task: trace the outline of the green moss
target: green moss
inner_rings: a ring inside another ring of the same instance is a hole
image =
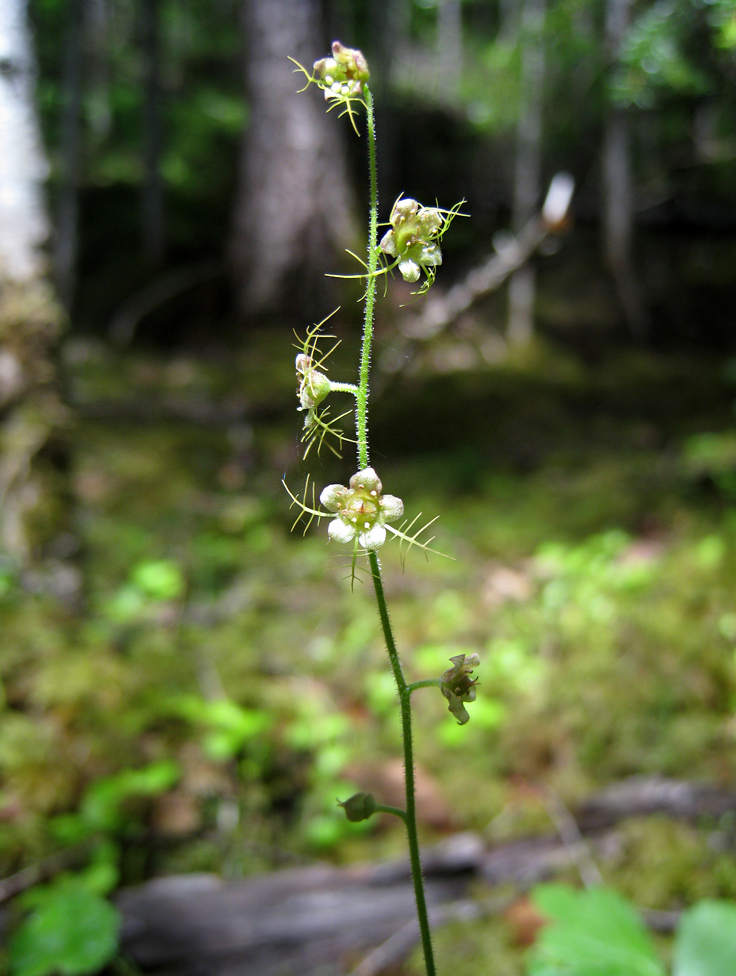
[[[664,910],[683,909],[704,898],[721,898],[731,900],[736,899],[736,855],[729,847],[728,835],[716,823],[704,824],[699,827],[671,820],[664,816],[633,819],[621,825],[618,831],[621,838],[619,852],[613,864],[605,866],[606,880],[640,906]]]
[[[480,653],[478,697],[467,725],[459,730],[436,688],[415,694],[416,757],[458,828],[471,827],[493,840],[553,830],[541,785],[550,786],[570,807],[601,785],[636,772],[729,782],[736,773],[734,756],[736,524],[727,499],[693,480],[679,448],[695,430],[720,430],[730,423],[727,397],[701,388],[711,365],[622,361],[593,372],[540,357],[538,362],[475,376],[393,386],[376,414],[375,441],[397,462],[380,466],[382,479],[415,513],[440,514],[438,546],[457,560],[410,558],[405,573],[390,546],[381,554],[392,616],[410,680],[440,675],[454,653]],[[0,865],[9,872],[56,848],[50,816],[75,809],[87,786],[99,777],[199,748],[212,731],[182,716],[174,701],[225,695],[238,707],[267,711],[275,719],[258,739],[208,773],[200,790],[180,798],[206,833],[229,802],[240,810],[239,828],[220,843],[184,834],[156,847],[154,870],[213,869],[261,870],[278,861],[278,850],[313,857],[344,771],[368,760],[380,771],[396,757],[397,729],[385,716],[392,699],[377,618],[361,578],[351,593],[344,554],[325,544],[325,525],[290,536],[291,515],[278,479],[295,451],[298,417],[268,419],[251,436],[153,413],[147,419],[81,419],[76,430],[74,475],[86,603],[77,615],[23,589],[15,567],[0,565],[0,719],[12,732],[1,797]],[[89,398],[141,399],[143,389],[159,404],[174,391],[220,403],[254,380],[253,397],[264,405],[283,394],[266,383],[274,335],[231,371],[139,357],[83,366],[73,379]],[[734,896],[734,864],[708,846],[707,833],[682,836],[658,819],[612,873],[638,902],[688,902],[703,893]],[[446,944],[468,971],[521,971],[499,922],[455,927]],[[336,832],[319,854],[340,861],[400,853],[401,831],[382,827],[367,838]],[[141,583],[141,567],[167,565],[179,582],[161,592]],[[130,831],[161,822],[152,801],[131,812]],[[411,431],[432,422],[439,405],[445,414],[430,446]],[[294,405],[291,361],[283,369],[284,403]],[[318,477],[336,481],[341,466],[321,458]],[[503,590],[501,572],[513,572],[516,590]],[[407,426],[386,421],[400,407]]]
[[[492,916],[486,919],[464,922],[453,922],[439,928],[433,934],[436,966],[439,972],[451,972],[456,976],[476,976],[480,973],[491,973],[495,976],[520,976],[524,972],[522,947],[514,943],[512,933],[505,919]],[[423,973],[423,963],[419,952],[414,952],[409,963],[409,973]]]

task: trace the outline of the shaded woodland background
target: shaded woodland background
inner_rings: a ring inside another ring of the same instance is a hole
[[[468,727],[456,727],[440,696],[417,699],[420,810],[426,843],[469,829],[487,845],[554,832],[597,790],[633,776],[678,778],[733,791],[736,762],[736,329],[736,3],[727,0],[118,0],[4,0],[0,4],[0,612],[0,870],[5,932],[24,914],[19,891],[71,869],[107,892],[164,875],[206,871],[237,880],[288,866],[399,856],[403,837],[390,823],[352,825],[335,815],[335,798],[360,788],[399,804],[396,715],[374,610],[319,530],[296,535],[280,480],[340,481],[347,465],[326,454],[302,463],[294,395],[293,335],[342,306],[329,325],[341,340],[332,376],[351,370],[358,339],[358,283],[323,276],[357,269],[344,250],[364,251],[365,147],[313,90],[300,95],[289,54],[309,67],[335,37],[364,51],[376,81],[382,217],[400,192],[445,207],[467,200],[443,245],[444,263],[428,302],[440,302],[493,254],[502,261],[535,219],[553,175],[567,171],[576,181],[570,214],[501,285],[435,329],[399,281],[390,281],[377,326],[371,441],[383,480],[413,511],[441,515],[438,546],[456,561],[385,558],[393,618],[413,679],[441,673],[454,653],[481,653],[481,684]],[[595,856],[603,878],[643,906],[673,912],[705,896],[736,899],[733,810],[677,818],[632,815]],[[514,917],[454,923],[439,935],[439,952],[456,973],[521,973],[525,926]]]

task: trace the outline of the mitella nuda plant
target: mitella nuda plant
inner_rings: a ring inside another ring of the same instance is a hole
[[[452,667],[439,677],[407,683],[390,623],[377,551],[390,539],[397,539],[404,550],[414,548],[433,553],[425,533],[435,519],[417,528],[418,518],[405,522],[403,500],[384,491],[380,477],[369,462],[368,417],[369,384],[377,279],[397,269],[405,281],[415,283],[425,276],[417,295],[429,289],[442,260],[440,241],[463,203],[446,210],[424,206],[412,198],[402,196],[392,206],[387,229],[378,241],[378,200],[374,112],[368,65],[363,53],[334,41],[331,55],[316,61],[311,72],[294,62],[307,79],[303,90],[313,84],[323,91],[329,110],[338,108],[340,115],[347,114],[356,133],[361,112],[365,112],[369,154],[370,198],[367,260],[356,276],[365,283],[363,328],[356,382],[335,382],[328,377],[327,359],[337,345],[322,354],[320,343],[336,338],[321,331],[327,319],[309,329],[296,357],[298,410],[305,414],[302,435],[305,459],[315,445],[318,452],[325,446],[339,457],[345,441],[356,444],[358,469],[345,484],[331,484],[321,489],[317,504],[315,487],[308,478],[301,496],[287,490],[299,512],[294,525],[305,519],[305,532],[313,521],[329,520],[327,531],[329,542],[352,546],[354,580],[357,560],[364,557],[368,563],[388,657],[396,684],[401,715],[405,778],[405,808],[395,808],[378,803],[371,794],[359,793],[340,803],[349,821],[360,822],[381,811],[402,818],[406,829],[421,938],[427,974],[434,976],[435,968],[420,861],[416,817],[411,710],[411,694],[421,687],[438,687],[460,725],[470,718],[465,705],[475,699],[477,681],[470,676],[479,663],[477,654],[452,657]],[[333,419],[325,402],[334,393],[349,395],[354,400],[355,437],[345,435],[339,422],[354,411],[349,409]]]

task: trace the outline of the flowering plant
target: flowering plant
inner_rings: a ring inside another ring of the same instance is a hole
[[[307,481],[300,497],[284,485],[299,513],[294,525],[305,518],[305,533],[314,520],[328,519],[328,540],[353,546],[353,578],[358,557],[367,557],[388,656],[397,688],[401,713],[406,803],[403,809],[381,805],[372,795],[360,792],[340,803],[349,821],[358,822],[382,812],[398,816],[405,824],[427,976],[435,976],[433,954],[419,852],[416,817],[411,712],[411,694],[419,688],[438,687],[460,725],[470,718],[464,704],[474,701],[476,680],[470,677],[479,660],[476,654],[452,657],[453,667],[439,677],[408,683],[405,678],[389,618],[377,550],[393,537],[403,546],[430,552],[431,539],[423,535],[434,519],[415,528],[420,517],[395,525],[404,515],[404,502],[395,495],[384,493],[382,481],[369,462],[368,419],[368,395],[377,277],[396,268],[405,280],[414,283],[425,276],[419,295],[430,288],[442,259],[439,242],[462,204],[448,210],[423,206],[414,199],[402,196],[392,206],[387,229],[378,243],[378,204],[374,116],[367,61],[361,52],[334,41],[331,56],[316,61],[311,72],[296,64],[308,81],[322,90],[331,108],[340,106],[357,133],[357,109],[365,109],[369,145],[370,199],[368,251],[363,273],[353,276],[365,280],[363,331],[357,382],[339,382],[329,379],[326,361],[335,347],[322,354],[319,342],[336,338],[321,332],[324,321],[309,329],[296,357],[298,409],[305,414],[302,438],[305,459],[314,444],[318,452],[325,444],[339,457],[343,442],[350,439],[356,444],[358,468],[346,484],[329,484],[320,491],[318,504],[314,484]],[[333,419],[325,402],[332,393],[343,393],[355,398],[355,439],[346,436],[338,424],[351,410]]]

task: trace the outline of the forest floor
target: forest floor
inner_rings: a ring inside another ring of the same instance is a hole
[[[286,335],[251,335],[246,353],[225,359],[143,353],[120,356],[89,340],[72,340],[65,349],[70,395],[77,409],[73,476],[82,585],[79,599],[66,603],[0,566],[1,679],[0,718],[0,874],[33,864],[93,828],[114,841],[121,884],[160,874],[207,869],[232,878],[321,858],[340,863],[398,855],[404,848],[400,829],[385,820],[352,826],[335,811],[335,798],[370,789],[385,803],[400,803],[399,726],[375,610],[363,576],[351,588],[349,559],[327,543],[324,523],[301,536],[280,479],[299,490],[308,471],[320,487],[351,475],[353,458],[300,457],[290,341]],[[480,653],[478,696],[468,725],[460,728],[431,688],[415,696],[420,819],[424,842],[469,828],[491,841],[551,830],[555,804],[570,808],[601,786],[638,773],[734,785],[736,766],[736,367],[715,357],[660,355],[619,349],[589,365],[569,354],[542,347],[522,360],[471,371],[399,378],[384,386],[372,413],[373,460],[387,491],[404,498],[408,516],[439,517],[434,545],[448,557],[381,552],[397,642],[411,680],[440,675],[456,653]],[[606,880],[647,908],[673,909],[707,896],[736,898],[735,823],[679,825],[662,819],[630,822],[619,860],[602,868]],[[503,921],[452,925],[438,935],[439,960],[451,956],[454,976],[478,973],[491,958],[497,976],[521,972],[509,927]],[[712,844],[715,830],[730,840]]]

